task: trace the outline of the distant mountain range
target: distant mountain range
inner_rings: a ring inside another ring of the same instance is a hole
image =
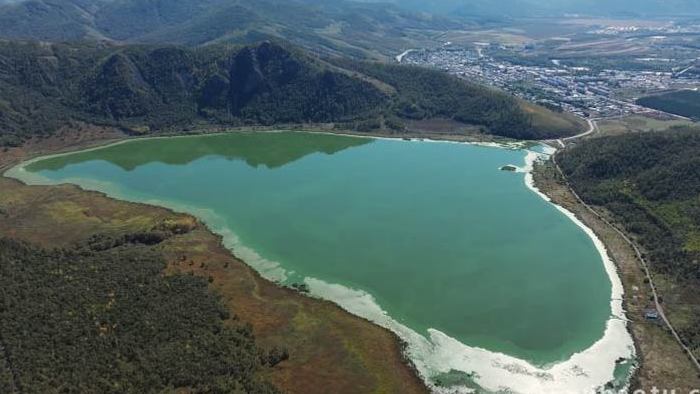
[[[0,37],[12,39],[34,39],[56,41],[91,39],[138,43],[179,44],[193,46],[216,43],[252,43],[267,39],[282,39],[319,51],[368,58],[388,57],[429,39],[435,32],[462,28],[466,24],[447,17],[406,10],[399,6],[386,3],[370,3],[351,1],[295,0],[28,0],[12,1],[4,0],[5,5],[0,5]]]
[[[516,17],[574,14],[609,16],[650,16],[700,13],[700,1],[695,0],[442,0],[168,0],[0,0],[0,38],[66,41],[89,39],[128,43],[167,44],[196,46],[220,43],[250,44],[268,39],[282,39],[318,52],[356,57],[386,60],[409,48],[432,46],[444,31],[474,28]]]

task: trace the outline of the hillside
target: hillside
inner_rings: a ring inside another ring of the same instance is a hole
[[[283,1],[264,0],[28,0],[7,5],[0,5],[0,37],[12,39],[33,39],[53,41],[92,39],[120,42],[187,45],[194,46],[216,43],[248,44],[266,39],[283,39],[313,50],[362,58],[375,58],[392,57],[404,50],[433,40],[434,32],[462,28],[464,24],[447,18],[406,11],[397,6],[346,1],[292,0]]]
[[[485,86],[469,83],[464,80],[437,71],[419,67],[351,61],[336,58],[333,62],[347,69],[367,75],[382,81],[395,88],[399,95],[393,104],[392,113],[403,119],[423,119],[446,118],[467,124],[484,126],[487,133],[518,139],[544,139],[573,134],[583,129],[584,125],[580,120],[563,113],[556,113],[543,107],[522,101]]]
[[[640,98],[636,101],[640,105],[683,116],[695,119],[700,119],[700,92],[692,90],[683,90]]]
[[[335,123],[338,128],[365,131],[380,129],[401,132],[405,119],[449,118],[480,127],[487,133],[522,139],[545,138],[576,133],[577,124],[563,122],[564,127],[550,128],[545,118],[532,116],[523,104],[506,94],[480,87],[436,71],[417,68],[350,61],[338,61],[333,65],[293,48],[267,42],[249,47],[211,46],[203,48],[0,42],[0,114],[1,140],[4,145],[18,145],[31,136],[49,136],[60,128],[78,121],[90,124],[115,126],[139,134],[213,126],[273,125],[311,123]]]
[[[700,354],[700,300],[696,291],[700,283],[700,199],[700,131],[696,128],[677,128],[666,132],[656,132],[622,135],[588,140],[558,155],[559,164],[574,188],[587,203],[604,208],[635,237],[646,252],[657,282],[671,289],[668,293],[679,293],[666,308],[673,322],[679,327],[682,338],[696,354]]]

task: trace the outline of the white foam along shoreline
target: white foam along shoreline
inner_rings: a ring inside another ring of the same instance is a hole
[[[212,209],[199,207],[192,205],[170,200],[156,199],[145,196],[138,196],[125,190],[115,183],[81,178],[67,178],[57,182],[26,170],[26,166],[41,160],[70,154],[69,152],[41,157],[30,160],[14,167],[5,172],[4,176],[17,179],[31,185],[75,184],[83,189],[103,193],[112,198],[124,201],[163,207],[173,211],[192,215],[198,218],[213,232],[221,236],[223,245],[237,257],[253,268],[266,279],[275,282],[284,282],[287,278],[287,272],[279,262],[268,260],[259,255],[255,250],[246,246],[230,228],[227,222]],[[101,148],[92,148],[80,152],[90,151]],[[112,146],[120,143],[107,145]]]
[[[587,349],[573,355],[566,361],[543,367],[538,367],[526,361],[504,354],[466,345],[435,329],[428,330],[429,338],[423,336],[393,319],[379,306],[371,295],[365,292],[311,278],[305,280],[312,294],[333,301],[352,313],[366,318],[398,334],[408,345],[406,352],[423,378],[436,393],[460,393],[473,391],[467,387],[453,387],[443,388],[435,386],[431,379],[438,375],[452,371],[459,371],[472,375],[473,382],[483,389],[490,391],[507,391],[521,393],[569,393],[573,394],[592,393],[615,379],[614,372],[619,359],[632,360],[635,356],[635,348],[627,327],[627,323],[622,304],[623,288],[615,266],[609,257],[606,248],[590,228],[586,226],[571,212],[555,204],[535,186],[531,172],[534,162],[546,154],[528,151],[524,167],[519,170],[525,173],[525,182],[528,188],[553,205],[586,232],[592,240],[602,259],[612,285],[611,308],[612,313],[602,338]]]
[[[435,329],[428,330],[428,338],[391,318],[374,299],[371,294],[358,290],[312,278],[304,279],[312,295],[335,302],[349,312],[367,319],[394,332],[407,343],[406,354],[416,367],[421,376],[433,391],[441,393],[460,393],[473,391],[467,387],[455,387],[443,388],[435,386],[431,378],[452,371],[460,371],[471,375],[473,382],[483,389],[491,391],[508,390],[519,393],[591,393],[614,379],[613,373],[618,360],[634,358],[635,352],[622,305],[623,288],[615,266],[608,256],[605,246],[589,228],[563,207],[553,204],[559,210],[585,231],[593,241],[603,260],[606,271],[612,283],[611,316],[607,323],[603,337],[589,348],[573,355],[566,361],[547,366],[537,366],[512,356],[466,345]],[[86,189],[100,191],[112,197],[124,200],[162,206],[197,216],[213,231],[221,236],[226,247],[269,280],[278,281],[286,279],[287,273],[279,263],[266,260],[253,250],[244,245],[224,220],[211,210],[170,201],[134,198],[116,185],[108,182],[96,182],[83,179],[66,179],[60,183],[74,183]],[[59,154],[33,159],[8,170],[4,175],[19,179],[31,184],[55,184],[50,180],[30,173],[24,168],[32,162],[66,154]],[[525,166],[519,170],[525,173],[525,185],[551,204],[550,199],[535,187],[531,172],[534,162],[544,155],[529,150],[525,159]],[[487,143],[468,143],[468,144],[512,149],[518,147]],[[447,141],[428,141],[432,142],[463,143]]]

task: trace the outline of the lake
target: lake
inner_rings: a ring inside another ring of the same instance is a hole
[[[593,239],[578,223],[525,185],[523,172],[499,171],[503,165],[525,166],[526,150],[463,144],[377,139],[298,132],[242,133],[134,140],[97,149],[35,160],[7,173],[33,184],[73,183],[126,200],[158,204],[197,215],[215,231],[224,235],[227,246],[268,278],[286,284],[307,283],[313,295],[333,300],[347,309],[394,330],[409,343],[407,351],[421,372],[438,385],[478,385],[485,388],[511,387],[524,392],[571,387],[585,390],[626,374],[615,360],[632,357],[631,343],[612,293],[617,280]]]

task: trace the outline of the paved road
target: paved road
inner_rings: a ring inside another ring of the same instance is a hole
[[[587,118],[586,121],[588,122],[589,128],[588,130],[582,133],[570,137],[562,138],[555,140],[558,145],[561,149],[566,147],[566,141],[570,141],[585,137],[594,133],[598,131],[597,119],[593,118]]]
[[[593,118],[589,118],[585,120],[588,122],[589,128],[588,130],[580,134],[573,136],[565,138],[563,138],[563,141],[568,141],[573,140],[587,136],[592,134],[598,131],[597,119]]]

